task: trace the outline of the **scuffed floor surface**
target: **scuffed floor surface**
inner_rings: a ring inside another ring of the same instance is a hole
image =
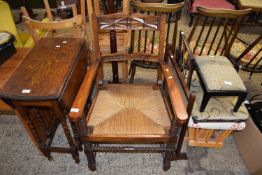
[[[142,174],[146,175],[157,174],[163,174],[182,175],[186,174],[193,175],[246,175],[248,172],[239,154],[233,139],[232,137],[228,138],[226,141],[225,147],[220,149],[187,147],[185,144],[183,149],[187,149],[189,160],[173,161],[172,164],[171,169],[165,173],[162,169],[162,154],[127,154],[121,153],[117,154],[107,153],[97,153],[97,172],[92,172],[88,169],[86,157],[83,152],[80,152],[80,164],[75,164],[75,163],[70,154],[57,154],[53,153],[54,161],[49,161],[39,153],[27,135],[25,130],[19,120],[15,115],[0,115],[0,175],[6,175],[25,174],[29,175],[33,174],[48,175],[64,175],[101,174],[111,174],[115,175],[120,174]],[[60,145],[67,145],[63,135],[62,128],[59,127],[58,132],[54,141]]]

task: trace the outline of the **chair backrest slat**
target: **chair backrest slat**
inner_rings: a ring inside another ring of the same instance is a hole
[[[192,41],[195,41],[195,45],[192,45],[193,51],[194,54],[203,55],[220,55],[227,56],[239,31],[240,25],[242,21],[243,17],[244,17],[252,11],[250,9],[242,10],[233,10],[217,9],[213,9],[202,7],[197,7],[198,11],[198,16],[192,29],[188,39],[191,44],[193,44]]]
[[[95,43],[94,41],[95,47],[95,51],[98,57],[100,54],[100,50],[98,34],[101,32],[106,32],[111,33],[112,31],[117,32],[121,32],[130,31],[134,34],[130,41],[132,41],[131,45],[135,45],[134,43],[138,40],[145,40],[144,36],[148,35],[153,32],[157,33],[160,48],[163,48],[165,37],[164,39],[165,31],[165,20],[164,16],[155,16],[143,14],[133,13],[135,14],[128,15],[121,13],[116,14],[104,15],[97,16],[93,13],[92,15],[93,19],[93,30],[98,31],[94,35]],[[136,47],[139,47],[135,49],[129,54],[146,54],[151,55],[151,51],[151,47],[147,45],[142,45],[141,43]],[[158,53],[152,54],[155,58],[159,59],[163,59],[164,55],[164,50],[159,48]],[[111,38],[116,38],[117,36],[110,35]],[[111,45],[117,44],[116,41],[115,43],[111,43]],[[122,58],[124,56],[121,54]]]
[[[130,2],[130,6],[132,7],[134,12],[140,13],[144,13],[152,15],[166,15],[167,17],[167,29],[166,36],[164,36],[165,40],[165,46],[167,46],[171,38],[171,44],[172,52],[174,53],[175,51],[177,39],[178,21],[180,18],[181,11],[184,5],[184,3],[171,4],[161,3],[156,3],[140,2],[135,0],[131,0]],[[156,32],[152,32],[152,34],[147,33],[148,38],[151,38],[149,42],[150,42],[151,46],[151,53],[153,53],[156,45],[155,36]],[[137,41],[140,42],[140,41],[141,40]],[[131,50],[133,50],[132,47]]]

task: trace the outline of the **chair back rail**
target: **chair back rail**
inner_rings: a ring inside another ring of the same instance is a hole
[[[83,37],[83,36],[85,32],[85,28],[82,24],[82,20],[83,20],[81,15],[80,15],[75,16],[75,17],[61,21],[51,22],[40,22],[32,19],[25,16],[23,16],[23,19],[31,34],[33,38],[35,43],[39,41],[40,38],[39,37],[37,34],[36,30],[38,29],[51,30],[49,31],[55,30],[59,30],[63,29],[72,28],[74,29],[74,36],[79,37]]]
[[[188,38],[189,43],[195,39],[195,44],[193,47],[193,54],[197,53],[199,56],[204,54],[209,55],[220,55],[227,56],[239,31],[241,22],[245,16],[251,12],[251,9],[241,10],[214,9],[202,7],[197,7],[199,14]]]
[[[165,38],[165,42],[167,46],[168,45],[171,38],[172,51],[174,54],[177,39],[178,21],[180,19],[181,11],[184,5],[184,2],[175,4],[155,3],[143,3],[135,0],[131,0],[130,4],[133,9],[134,12],[137,12],[150,15],[166,15],[167,17],[167,30]],[[145,53],[145,46],[147,42],[152,42],[151,53],[155,52],[154,51],[154,46],[156,45],[155,36],[155,31],[151,36],[146,32],[145,31],[143,35],[141,31],[140,30],[138,37],[138,43],[140,43],[142,39],[143,41],[144,39],[144,48],[141,48],[141,44],[138,44],[138,50],[144,50]],[[131,53],[134,49],[134,45],[131,44]],[[133,40],[134,38],[133,32],[130,39]]]
[[[129,15],[131,16],[121,13],[123,14],[115,14],[96,16],[93,13],[93,30],[99,31],[95,33],[94,32],[94,37],[95,41],[98,41],[98,42],[94,42],[95,46],[95,51],[98,57],[100,54],[99,42],[98,38],[98,33],[102,31],[103,32],[108,32],[112,39],[112,31],[117,31],[115,32],[122,31],[131,31],[131,29],[134,33],[137,32],[143,31],[152,32],[158,32],[159,44],[160,48],[163,48],[164,41],[165,27],[165,22],[164,17],[147,15],[141,14],[135,14]],[[163,49],[159,49],[159,51],[156,55],[158,56],[158,59],[162,59],[164,54]],[[140,53],[140,50],[136,50],[138,51],[132,53]],[[151,54],[151,52],[150,52],[146,54]],[[129,58],[131,58],[130,55]],[[113,46],[116,47],[118,46]],[[122,55],[124,54],[119,54]]]

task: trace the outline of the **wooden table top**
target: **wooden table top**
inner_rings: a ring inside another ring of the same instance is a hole
[[[34,101],[51,100],[59,99],[67,82],[69,76],[77,61],[78,55],[83,44],[83,40],[75,38],[42,38],[31,50],[23,61],[20,65],[15,71],[0,90],[0,96],[3,98],[7,98],[19,100],[32,100]]]
[[[15,71],[17,68],[22,62],[28,53],[30,49],[28,48],[18,48],[16,53],[9,59],[4,63],[1,65],[0,66],[0,90],[4,86],[7,81]],[[0,110],[5,111],[10,111],[13,109],[7,105],[1,100],[0,101]]]
[[[252,8],[254,12],[255,11],[258,12],[262,12],[262,0],[238,0],[238,5],[240,9]]]

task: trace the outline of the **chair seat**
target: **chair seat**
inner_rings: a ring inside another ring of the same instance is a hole
[[[210,8],[219,8],[226,9],[235,10],[235,6],[226,0],[194,0],[194,2],[191,7],[190,12],[193,13],[197,13],[197,11],[196,7],[199,6]]]
[[[105,85],[103,90],[99,90],[98,94],[91,111],[90,116],[87,120],[87,126],[93,130],[92,134],[97,135],[162,135],[167,133],[169,129],[171,124],[170,120],[163,98],[159,89],[156,89],[151,86],[135,85]]]
[[[246,88],[243,82],[231,63],[230,62],[226,57],[220,56],[196,56],[196,63],[200,73],[209,91],[246,91]]]

